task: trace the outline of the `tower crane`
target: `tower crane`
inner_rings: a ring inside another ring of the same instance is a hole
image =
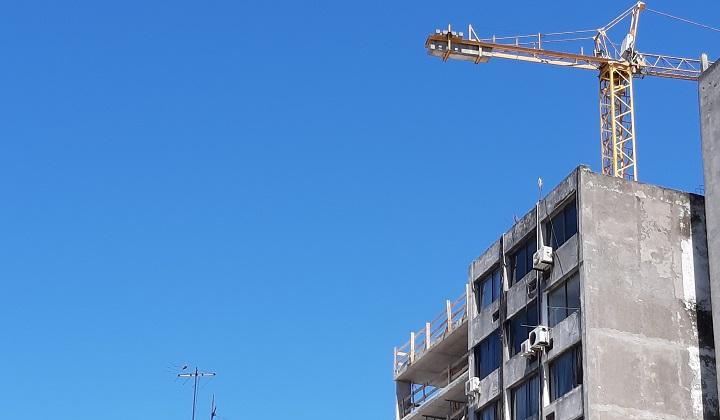
[[[633,93],[633,79],[648,76],[687,80],[697,80],[702,71],[710,65],[706,55],[702,54],[700,60],[639,52],[636,48],[638,24],[641,12],[646,9],[645,3],[640,1],[604,26],[598,29],[552,33],[482,38],[478,37],[472,25],[468,26],[467,39],[462,32],[455,32],[449,25],[447,30],[437,30],[426,39],[425,46],[429,54],[446,60],[453,59],[486,64],[492,57],[599,71],[600,93],[600,133],[602,173],[631,180],[637,180],[636,138]],[[546,47],[562,44],[591,39],[594,43],[592,54],[586,54],[581,46],[580,52],[569,52]],[[609,38],[608,31],[630,16],[630,28],[619,46]]]

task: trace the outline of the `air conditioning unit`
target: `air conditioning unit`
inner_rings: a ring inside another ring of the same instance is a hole
[[[528,341],[531,349],[537,351],[541,350],[545,347],[549,346],[550,342],[550,335],[549,328],[545,326],[538,326],[532,330],[529,335]]]
[[[522,341],[520,353],[523,357],[529,358],[535,355],[535,351],[531,348],[529,340],[525,340],[523,343]]]
[[[526,291],[529,299],[535,298],[534,297],[538,288],[537,279],[530,279],[530,280],[526,282]]]
[[[465,395],[468,396],[472,396],[480,392],[480,378],[476,377],[470,377],[468,381],[465,384]]]
[[[553,264],[553,251],[552,247],[546,246],[541,246],[533,255],[533,269],[541,271],[545,271],[551,268]]]

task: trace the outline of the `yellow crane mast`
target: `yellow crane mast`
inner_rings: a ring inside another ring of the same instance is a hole
[[[710,65],[704,53],[699,60],[656,54],[643,53],[636,50],[637,31],[640,12],[646,9],[645,2],[639,2],[600,29],[525,35],[482,38],[478,37],[472,25],[468,26],[467,39],[462,32],[454,32],[450,26],[445,30],[437,30],[427,38],[425,46],[429,54],[446,60],[453,59],[473,62],[477,64],[487,62],[492,58],[499,58],[585,69],[598,71],[600,84],[600,134],[602,169],[603,174],[637,181],[636,132],[633,99],[633,78],[651,76],[688,80],[697,80],[701,72]],[[592,40],[594,44],[592,54],[586,54],[581,46],[579,53],[548,49],[547,45],[566,45],[584,40]],[[630,28],[620,45],[613,42],[608,35],[609,30],[630,16]]]

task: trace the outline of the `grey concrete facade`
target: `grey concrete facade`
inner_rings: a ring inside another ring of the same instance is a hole
[[[534,377],[539,377],[540,415],[532,418],[544,420],[609,419],[719,419],[710,291],[710,271],[705,221],[705,204],[702,196],[595,174],[583,166],[574,171],[470,265],[468,276],[468,378],[476,376],[479,364],[474,349],[495,331],[501,334],[501,361],[495,370],[480,378],[478,391],[466,400],[467,410],[462,419],[477,420],[482,409],[498,404],[500,419],[513,420],[513,393]],[[579,310],[569,311],[550,328],[551,345],[533,356],[511,352],[510,322],[536,301],[539,305],[539,325],[549,325],[550,312],[557,309],[549,298],[572,282],[579,285]],[[541,233],[548,232],[548,222],[571,206],[576,206],[577,230],[553,251],[554,265],[542,275],[532,270],[511,285],[512,255],[530,241],[535,245],[538,219]],[[562,395],[551,396],[553,368],[574,351],[581,355],[581,381]],[[481,308],[477,301],[480,282],[498,269],[502,271],[502,292],[497,299]]]
[[[720,320],[720,61],[718,61],[701,75],[699,86],[700,109],[705,192],[705,208],[707,219],[707,235],[711,288],[713,320]],[[716,328],[714,340],[716,347],[720,344],[720,328]]]
[[[688,419],[718,419],[718,407],[714,349],[713,345],[705,221],[702,197],[695,195],[582,171],[579,196],[579,213],[582,261],[582,313],[583,325],[585,410],[588,418],[616,419],[639,418]]]

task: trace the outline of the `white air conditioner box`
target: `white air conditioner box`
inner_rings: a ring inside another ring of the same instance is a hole
[[[531,350],[541,350],[546,347],[550,344],[550,335],[548,327],[544,326],[538,326],[530,332],[528,340]]]
[[[476,377],[470,377],[468,381],[465,384],[465,392],[466,396],[472,396],[480,392],[480,378]]]
[[[522,342],[521,347],[520,354],[524,357],[530,358],[531,357],[535,355],[535,351],[531,348],[529,340],[524,340],[526,341]]]
[[[545,271],[552,267],[553,263],[553,251],[552,247],[546,246],[541,246],[533,255],[533,269],[541,271]]]

